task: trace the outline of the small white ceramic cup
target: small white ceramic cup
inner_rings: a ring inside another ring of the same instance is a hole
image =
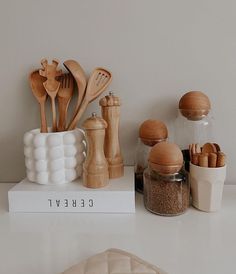
[[[58,132],[40,133],[39,129],[32,130],[24,134],[24,150],[26,170],[27,178],[31,181],[40,184],[49,185],[50,184],[56,185],[70,182],[82,175],[82,167],[85,157],[85,141],[84,132],[77,128],[75,130],[62,132]]]
[[[190,180],[193,206],[203,211],[210,212],[214,212],[220,210],[221,206],[222,196],[223,192],[223,188],[226,176],[226,166],[222,167],[214,168],[201,167],[194,165],[190,162]]]

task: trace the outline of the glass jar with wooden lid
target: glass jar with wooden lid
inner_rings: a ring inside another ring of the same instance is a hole
[[[166,125],[162,122],[158,120],[149,119],[149,120],[144,121],[141,125],[139,129],[139,136],[138,143],[136,151],[135,160],[135,190],[141,193],[143,192],[143,173],[146,168],[147,168],[148,164],[148,156],[151,149],[155,144],[166,141],[168,137],[168,131]]]
[[[179,102],[178,116],[175,122],[174,142],[179,145],[181,149],[184,156],[185,166],[186,170],[189,171],[189,163],[190,159],[189,154],[189,145],[199,143],[197,144],[203,145],[203,144],[213,140],[213,118],[211,112],[211,104],[209,99],[207,95],[200,91],[191,91],[184,94],[181,98]]]
[[[179,215],[185,212],[189,206],[190,186],[185,170],[183,168],[183,156],[179,147],[175,144],[166,142],[157,144],[151,149],[149,156],[149,167],[144,172],[144,202],[146,209],[158,215],[171,216]]]

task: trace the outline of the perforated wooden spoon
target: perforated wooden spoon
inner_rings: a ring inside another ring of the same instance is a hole
[[[41,63],[43,67],[44,68],[39,70],[40,75],[47,78],[47,79],[43,84],[47,92],[51,99],[52,113],[53,120],[53,124],[52,129],[54,133],[57,129],[56,106],[55,108],[55,97],[56,97],[59,90],[60,84],[55,78],[61,76],[62,72],[61,70],[57,70],[57,67],[59,63],[60,62],[54,59],[53,58],[51,66],[50,64],[49,66],[47,59],[43,59],[41,62]]]
[[[107,70],[103,68],[96,68],[92,73],[89,79],[87,87],[84,98],[81,105],[80,106],[79,110],[70,124],[67,130],[71,130],[75,128],[79,120],[86,109],[87,105],[94,100],[107,88],[110,83],[112,79],[112,73]]]
[[[76,82],[77,86],[78,95],[74,113],[70,122],[72,122],[78,111],[82,101],[84,97],[86,86],[87,83],[86,80],[85,72],[84,71],[78,62],[74,60],[68,60],[63,63],[66,68],[73,76]]]
[[[29,80],[33,95],[34,95],[38,102],[40,106],[40,111],[41,129],[41,133],[46,133],[47,131],[47,124],[45,110],[45,103],[47,99],[47,93],[45,89],[43,84],[44,80],[44,78],[39,74],[39,70],[36,70],[29,74]]]
[[[59,116],[59,120],[58,124],[57,131],[64,131],[66,128],[66,119],[68,107],[73,94],[73,91],[74,83],[72,75],[68,73],[69,74],[63,74],[60,78],[61,85],[60,86],[57,96],[58,104]]]

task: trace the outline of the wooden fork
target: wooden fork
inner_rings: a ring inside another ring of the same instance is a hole
[[[63,74],[60,78],[60,87],[57,96],[58,101],[59,119],[57,130],[58,131],[62,131],[66,130],[66,120],[68,107],[72,97],[73,93],[74,83],[72,75],[69,73],[65,74]]]

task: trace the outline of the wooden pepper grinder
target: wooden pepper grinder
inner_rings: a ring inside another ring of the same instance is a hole
[[[86,187],[93,188],[98,188],[106,186],[108,183],[109,178],[108,165],[107,161],[104,154],[104,149],[105,129],[107,125],[106,121],[99,117],[97,117],[96,113],[92,113],[92,116],[85,121],[82,125],[86,132],[86,136],[88,147],[87,156],[83,165],[83,183]]]
[[[119,132],[120,110],[120,105],[121,105],[119,97],[114,96],[114,95],[111,91],[108,96],[101,99],[99,103],[101,107],[102,117],[107,122],[108,126],[106,130],[105,139],[105,144],[104,149],[106,158],[108,162],[109,168],[109,178],[116,178],[120,177],[124,175],[124,170],[123,159],[121,153],[119,141]]]

